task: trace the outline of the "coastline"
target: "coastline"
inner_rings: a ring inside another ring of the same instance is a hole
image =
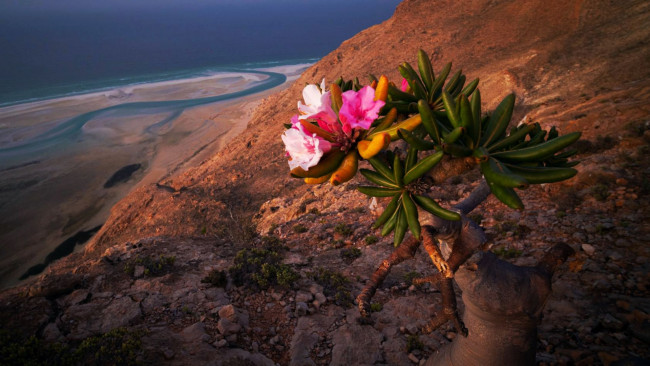
[[[281,85],[245,96],[185,108],[175,114],[165,110],[129,115],[120,110],[96,116],[83,124],[73,143],[61,144],[44,154],[40,153],[10,167],[4,166],[0,178],[0,238],[2,257],[0,261],[0,286],[4,288],[20,284],[17,280],[27,269],[40,264],[60,244],[80,232],[89,230],[103,224],[112,206],[134,188],[147,184],[152,184],[197,164],[215,154],[231,139],[245,129],[253,111],[263,98],[289,85],[307,65],[284,65],[264,70],[283,71],[287,78]],[[16,144],[16,138],[28,139],[51,130],[64,121],[89,111],[152,99],[164,102],[171,100],[183,100],[182,96],[196,97],[245,91],[252,85],[261,84],[263,78],[251,73],[242,77],[234,74],[133,86],[130,91],[119,87],[112,95],[105,92],[56,99],[0,108],[0,149],[10,143]],[[121,168],[136,164],[140,165],[125,181],[108,188],[103,187],[108,179]],[[9,136],[1,124],[17,120],[22,123]],[[210,85],[216,78],[226,82],[217,85]],[[129,96],[121,98],[110,98],[114,93]]]

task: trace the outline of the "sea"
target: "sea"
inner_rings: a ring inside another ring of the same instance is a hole
[[[294,64],[314,62],[360,31],[390,17],[399,1],[395,0],[143,0],[4,0],[0,5],[0,107],[53,98],[106,90],[120,86],[189,78],[218,72],[223,69],[252,69],[277,64]]]

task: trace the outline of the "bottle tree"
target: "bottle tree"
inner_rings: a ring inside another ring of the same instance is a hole
[[[552,272],[574,251],[565,244],[553,246],[536,267],[519,267],[500,260],[484,249],[487,240],[482,229],[467,215],[491,194],[511,209],[524,210],[524,205],[516,191],[534,184],[551,183],[569,179],[577,173],[569,159],[577,151],[566,149],[580,138],[579,132],[561,135],[554,127],[546,131],[537,123],[523,123],[510,127],[515,100],[514,94],[506,96],[492,113],[482,113],[478,78],[468,83],[460,70],[450,77],[451,62],[435,74],[427,54],[421,49],[418,54],[417,72],[407,61],[398,67],[403,79],[398,87],[383,76],[377,78],[371,75],[371,85],[362,86],[357,79],[346,81],[341,78],[331,85],[307,85],[303,91],[303,101],[298,102],[299,113],[294,116],[283,135],[292,176],[303,179],[308,184],[330,183],[336,185],[347,182],[360,172],[369,183],[358,187],[360,192],[372,197],[388,197],[386,207],[373,225],[385,236],[392,233],[395,251],[381,263],[357,299],[362,318],[369,318],[371,298],[393,266],[414,256],[421,244],[437,270],[433,276],[417,279],[415,283],[430,283],[438,288],[442,297],[442,309],[421,331],[430,332],[451,321],[462,336],[429,360],[428,365],[525,365],[535,363],[536,331],[545,301],[550,292]],[[475,169],[482,173],[482,181],[468,198],[447,209],[427,195],[432,186]],[[454,279],[461,289],[465,311],[461,320],[457,307]],[[358,169],[359,160],[367,160],[373,169]]]

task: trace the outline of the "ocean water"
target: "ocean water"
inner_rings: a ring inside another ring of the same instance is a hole
[[[328,1],[298,0],[116,0],[109,1],[91,0],[7,0],[0,3],[0,107],[31,101],[108,89],[118,86],[193,77],[212,73],[224,67],[253,68],[270,63],[292,63],[313,62],[337,47],[341,42],[368,27],[390,18],[399,0],[332,0]]]

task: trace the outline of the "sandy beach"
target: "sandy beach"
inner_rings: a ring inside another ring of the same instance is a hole
[[[40,263],[62,242],[80,232],[90,230],[103,224],[114,204],[137,185],[154,184],[167,176],[177,173],[210,157],[245,128],[254,109],[262,98],[288,85],[308,65],[291,65],[266,70],[286,75],[286,83],[255,94],[170,111],[166,104],[147,104],[144,110],[116,107],[130,103],[179,101],[240,92],[264,82],[265,76],[253,73],[242,74],[230,73],[184,80],[130,86],[102,92],[0,108],[0,284],[2,288],[15,285],[27,269]],[[136,170],[109,187],[104,187],[117,171],[129,165]],[[71,127],[62,128],[72,119],[85,114],[91,116],[75,131],[68,131]],[[106,112],[93,114],[98,109]]]

